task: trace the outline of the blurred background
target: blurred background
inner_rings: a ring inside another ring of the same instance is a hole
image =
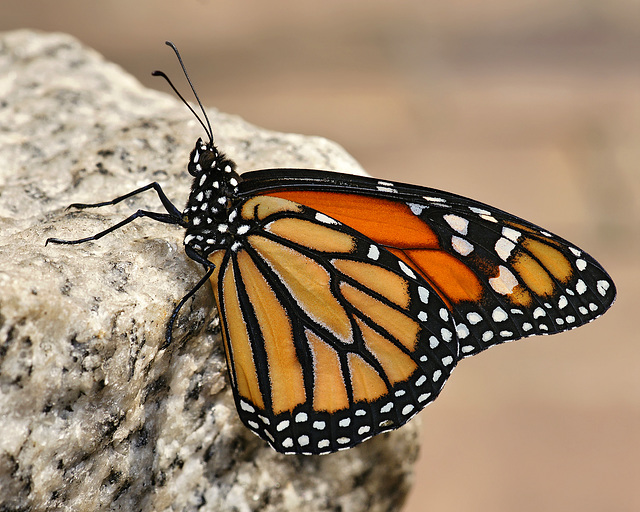
[[[179,73],[173,54],[162,43],[169,38],[179,46],[204,103],[270,129],[325,136],[343,145],[373,176],[439,188],[475,198],[538,223],[589,250],[609,271],[619,287],[619,301],[606,316],[592,324],[559,336],[536,338],[499,347],[463,362],[437,402],[420,415],[423,423],[422,449],[406,511],[639,511],[640,505],[640,336],[635,322],[640,294],[640,3],[636,0],[484,0],[380,1],[264,2],[85,0],[3,0],[0,4],[0,30],[28,28],[71,33],[152,87],[167,90],[166,83],[149,75],[158,68],[177,78]]]

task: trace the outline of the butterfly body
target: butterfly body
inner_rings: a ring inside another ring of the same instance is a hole
[[[205,143],[200,138],[191,154],[188,166],[188,171],[194,178],[188,201],[182,215],[186,231],[184,244],[205,257],[215,249],[228,246],[233,236],[234,219],[236,208],[238,185],[241,179],[235,171],[235,164],[220,152],[211,144]]]
[[[185,227],[185,253],[205,268],[205,274],[175,307],[166,331],[166,346],[171,342],[173,325],[180,309],[200,287],[210,280],[221,321],[224,347],[237,409],[243,423],[280,453],[322,454],[352,447],[377,434],[400,427],[437,397],[458,361],[495,345],[529,336],[559,333],[594,320],[610,307],[616,297],[613,281],[595,260],[573,244],[525,220],[472,199],[429,188],[317,170],[301,169],[270,169],[237,174],[234,163],[216,149],[210,129],[201,121],[210,141],[198,140],[187,165],[194,182],[185,208],[179,212],[155,182],[106,203],[73,205],[82,208],[111,205],[152,188],[156,191],[167,213],[140,211],[94,236],[76,240],[48,239],[54,243],[74,244],[98,239],[142,216]]]

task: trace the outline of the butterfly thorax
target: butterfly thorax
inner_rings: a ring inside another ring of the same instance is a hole
[[[235,163],[229,159],[212,144],[199,139],[196,144],[191,154],[188,166],[188,171],[194,178],[190,195],[183,213],[183,219],[187,226],[187,231],[184,241],[185,245],[189,246],[205,257],[216,249],[227,246],[231,243],[232,238],[229,228],[234,216],[234,209],[240,177],[235,171]]]

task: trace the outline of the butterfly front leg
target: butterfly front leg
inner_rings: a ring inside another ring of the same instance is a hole
[[[72,245],[97,240],[114,231],[121,228],[140,217],[147,217],[160,222],[187,227],[182,217],[181,213],[177,208],[167,197],[161,187],[156,181],[126,194],[109,201],[91,204],[79,203],[73,203],[67,208],[74,208],[81,209],[94,208],[117,204],[126,199],[146,191],[152,188],[155,190],[167,213],[160,213],[143,210],[139,210],[124,220],[92,236],[74,240],[67,240],[56,238],[48,238],[45,242],[45,246],[50,243]]]

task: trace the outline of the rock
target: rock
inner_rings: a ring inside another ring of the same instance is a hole
[[[320,457],[279,455],[242,426],[235,411],[210,287],[203,288],[183,310],[172,346],[161,351],[167,318],[175,304],[202,275],[202,269],[183,254],[182,230],[143,218],[100,240],[75,246],[43,245],[47,237],[74,238],[94,234],[140,208],[162,211],[157,197],[151,191],[112,207],[83,211],[65,210],[70,203],[105,201],[152,181],[159,181],[170,199],[181,207],[192,181],[185,168],[189,153],[202,130],[187,109],[171,95],[143,88],[135,79],[67,35],[17,31],[0,36],[0,433],[0,509],[5,510],[231,510],[386,511],[399,509],[408,490],[412,466],[417,456],[417,421],[347,451]],[[208,109],[218,145],[244,169],[287,166],[329,168],[361,173],[361,169],[340,147],[324,139],[276,133],[254,127],[239,118]]]

